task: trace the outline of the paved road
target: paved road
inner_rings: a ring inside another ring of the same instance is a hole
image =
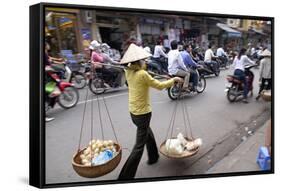
[[[226,152],[230,152],[233,146],[231,139],[224,138],[234,133],[248,123],[254,121],[257,126],[255,119],[262,115],[267,114],[259,123],[265,121],[266,116],[270,115],[270,104],[263,101],[256,102],[254,98],[249,99],[250,103],[246,104],[241,102],[233,103],[229,103],[224,92],[226,82],[225,76],[233,72],[231,70],[222,71],[220,77],[209,77],[207,80],[207,86],[204,93],[187,96],[182,102],[187,105],[190,117],[190,121],[194,137],[199,137],[203,139],[203,145],[197,155],[187,159],[177,160],[168,159],[162,156],[157,164],[150,166],[146,164],[147,156],[145,152],[139,166],[136,177],[138,178],[172,176],[177,176],[202,173],[207,171],[215,160],[211,161],[210,157],[210,153],[219,142],[229,140],[222,152],[217,152],[216,160],[221,159]],[[85,100],[86,88],[80,91],[80,102],[75,108],[68,110],[64,110],[60,108],[56,108],[49,113],[57,119],[46,124],[46,183],[56,183],[84,181],[114,180],[117,178],[120,171],[129,154],[129,150],[123,150],[123,157],[118,167],[112,172],[102,177],[94,179],[88,179],[79,177],[72,168],[71,163],[72,157],[78,146],[82,116]],[[128,111],[128,94],[125,87],[119,91],[108,93],[105,96],[117,134],[118,139],[123,148],[132,148],[135,140],[136,127],[132,124]],[[167,95],[167,91],[159,91],[151,89],[151,98],[153,111],[151,125],[155,135],[158,145],[159,145],[165,140],[171,115],[175,102],[170,100]],[[82,145],[86,145],[90,139],[90,105],[88,101],[88,106],[86,114],[86,123],[83,134]],[[94,137],[101,139],[101,132],[98,117],[96,96],[89,98],[94,100]],[[112,131],[109,127],[109,121],[102,109],[104,123],[105,139],[114,139]],[[178,114],[173,134],[176,135],[180,132],[184,132],[184,125],[182,116]],[[254,83],[254,97],[257,95],[258,87],[257,76]],[[254,68],[254,72],[258,77],[258,70]]]

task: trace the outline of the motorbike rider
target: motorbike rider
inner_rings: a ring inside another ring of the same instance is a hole
[[[245,66],[248,64],[254,64],[254,62],[248,58],[247,54],[246,56],[246,51],[248,51],[244,48],[242,48],[239,53],[238,56],[236,56],[233,62],[234,66],[234,75],[239,77],[239,81],[240,79],[242,81],[244,85],[243,96],[243,100],[241,100],[245,103],[248,103],[247,96],[249,87],[248,86],[248,85],[245,73]]]
[[[113,76],[115,75],[102,64],[105,60],[103,56],[102,55],[101,48],[101,44],[95,40],[93,40],[90,45],[91,55],[91,63],[92,63],[94,68],[96,72],[99,72],[103,74],[104,75],[109,76]],[[106,82],[105,85],[107,85]]]
[[[150,56],[148,59],[147,57],[147,62],[148,68],[149,70],[149,66],[153,68],[156,68],[158,70],[156,71],[161,71],[162,69],[162,67],[158,64],[152,61]],[[144,47],[144,49],[147,53],[151,54],[151,50],[149,46],[145,46],[147,47]]]
[[[153,59],[159,63],[161,67],[162,72],[168,72],[166,71],[167,69],[167,64],[165,60],[165,58],[168,58],[167,54],[163,51],[164,49],[162,41],[159,38],[156,43],[156,45],[154,49]]]
[[[182,58],[180,53],[178,49],[178,42],[175,40],[174,39],[171,43],[171,49],[168,54],[168,70],[170,75],[179,76],[184,78],[183,90],[188,91],[188,87],[190,75],[190,73],[188,69],[185,65]]]
[[[208,48],[205,53],[204,60],[205,63],[211,66],[212,70],[215,71],[219,68],[218,63],[215,61],[212,60],[219,57],[215,56],[212,49],[214,49],[214,47],[215,47],[213,43],[210,43],[208,46]]]
[[[45,42],[45,49],[44,53],[45,65],[45,71],[47,72],[53,70],[54,71],[61,71],[62,69],[63,68],[59,67],[60,65],[64,64],[64,59],[62,58],[57,58],[49,56],[50,46],[48,42]],[[53,90],[54,91],[48,94],[54,96],[61,94],[61,91],[57,88],[56,88]],[[53,117],[48,116],[50,115],[45,114],[45,121],[48,122],[52,121],[56,118]],[[46,76],[47,80],[49,77]],[[48,75],[47,73],[45,74]]]
[[[105,63],[107,63],[119,65],[120,63],[112,59],[111,56],[112,55],[111,53],[110,46],[105,43],[104,42],[101,46],[102,54],[101,54],[104,60],[102,61]],[[113,80],[114,82],[113,87],[117,87],[120,86],[122,77],[123,70],[119,68],[108,66],[106,66],[104,67],[114,75]]]
[[[219,59],[221,59],[222,62],[225,63],[227,62],[227,58],[228,56],[226,52],[224,50],[222,45],[217,49],[216,53],[216,57],[217,55]]]
[[[184,63],[187,68],[189,68],[190,74],[190,81],[192,81],[193,85],[192,90],[195,91],[197,86],[198,81],[198,77],[197,72],[193,69],[196,69],[198,66],[194,60],[192,59],[191,55],[192,49],[192,45],[190,44],[186,44],[185,46],[184,44],[184,49],[181,53],[182,58]]]
[[[192,54],[189,55],[191,55],[193,60],[198,63],[199,61],[203,61],[204,59],[204,57],[202,53],[201,54],[202,49],[201,51],[200,47],[194,47],[196,48],[192,49]]]
[[[145,59],[151,56],[151,54],[148,54],[143,48],[139,47],[132,43],[126,52],[121,60],[121,64],[127,64],[128,66],[125,71],[126,77],[128,83],[129,97],[129,110],[133,123],[137,126],[137,130],[136,141],[132,151],[130,155],[122,168],[118,178],[120,180],[129,180],[134,179],[138,166],[143,154],[144,148],[146,146],[148,155],[148,159],[147,164],[151,165],[157,162],[159,157],[157,146],[150,124],[152,112],[150,101],[149,90],[150,87],[160,90],[165,88],[170,87],[176,82],[180,82],[184,81],[181,78],[177,77],[164,81],[159,81],[151,77],[148,72],[143,69],[145,64]]]
[[[45,42],[45,49],[44,53],[45,65],[48,66],[52,67],[53,69],[58,71],[62,69],[61,68],[59,65],[61,65],[65,63],[64,59],[62,58],[58,58],[52,57],[49,55],[50,47],[49,43],[47,42]]]

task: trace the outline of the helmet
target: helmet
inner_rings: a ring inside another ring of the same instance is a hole
[[[146,46],[144,49],[146,52],[151,54],[151,50],[150,47]]]
[[[100,47],[100,43],[98,41],[94,40],[90,43],[89,49],[90,48],[92,50],[96,49]]]
[[[106,43],[102,43],[101,46],[103,48],[110,49],[110,46]]]

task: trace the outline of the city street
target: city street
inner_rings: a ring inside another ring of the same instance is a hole
[[[195,156],[183,159],[170,159],[160,154],[159,162],[150,166],[146,164],[147,158],[146,149],[139,165],[136,178],[162,177],[201,174],[206,173],[211,167],[239,145],[248,136],[248,131],[251,130],[250,134],[254,132],[270,118],[270,103],[261,100],[257,101],[255,99],[258,89],[258,80],[259,74],[258,69],[251,69],[255,73],[254,86],[254,96],[249,98],[249,104],[244,104],[241,100],[231,104],[227,99],[225,91],[226,75],[234,73],[232,68],[227,70],[222,70],[219,77],[210,76],[206,78],[207,84],[205,91],[201,94],[195,94],[185,97],[180,103],[187,105],[189,114],[192,132],[195,138],[202,138],[203,145]],[[46,124],[46,184],[72,182],[110,180],[116,180],[120,171],[128,156],[134,144],[135,140],[136,128],[132,122],[128,110],[128,92],[126,87],[116,91],[112,91],[104,94],[119,142],[123,149],[121,162],[115,170],[104,176],[92,179],[83,178],[76,174],[72,167],[71,160],[78,147],[86,93],[88,86],[81,90],[79,90],[80,98],[78,105],[71,109],[65,110],[57,106],[47,113],[56,119]],[[170,100],[166,90],[160,91],[151,89],[152,115],[151,127],[154,133],[158,146],[165,140],[173,108],[176,102]],[[90,96],[89,100],[93,100],[94,108],[94,130],[93,134],[95,139],[102,139],[101,131],[99,121],[96,96],[89,91]],[[85,119],[85,125],[82,137],[82,147],[86,146],[89,142],[91,137],[90,132],[90,102],[87,102],[87,109]],[[106,140],[110,139],[114,140],[114,136],[102,102],[101,103],[104,134]],[[179,133],[185,133],[184,123],[180,107],[178,107],[178,113],[173,134],[174,137]]]

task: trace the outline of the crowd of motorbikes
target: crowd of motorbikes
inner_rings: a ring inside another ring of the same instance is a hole
[[[45,71],[46,77],[45,82],[45,87],[46,97],[45,95],[46,112],[49,108],[53,108],[57,102],[61,107],[66,109],[74,107],[79,102],[79,93],[78,89],[82,89],[87,86],[92,93],[97,94],[102,94],[108,90],[117,89],[127,84],[126,82],[124,68],[120,65],[120,70],[122,73],[121,81],[116,85],[114,77],[103,74],[95,71],[90,61],[86,60],[80,54],[80,58],[75,60],[64,55],[65,62],[54,69],[54,67],[46,66]],[[198,81],[197,89],[192,89],[192,82],[190,82],[190,88],[186,90],[182,89],[181,84],[177,84],[167,89],[168,95],[171,100],[177,100],[180,94],[182,96],[187,95],[194,92],[201,93],[206,89],[206,81],[205,76],[212,75],[219,76],[221,68],[228,69],[234,58],[231,55],[226,57],[218,57],[214,59],[215,65],[211,65],[204,62],[204,57],[199,47],[193,50],[194,60],[198,66],[191,69],[196,73]],[[154,59],[151,57],[147,63],[147,69],[152,76],[158,76],[166,78],[174,77],[168,74],[168,62],[167,58],[160,59]],[[228,75],[227,79],[230,85],[226,88],[227,98],[230,102],[234,102],[237,98],[243,94],[243,84],[236,76]],[[254,66],[246,67],[246,74],[250,89],[252,91],[252,84],[254,76],[250,69]],[[111,67],[110,64],[104,67]],[[111,66],[115,68],[119,66]]]

